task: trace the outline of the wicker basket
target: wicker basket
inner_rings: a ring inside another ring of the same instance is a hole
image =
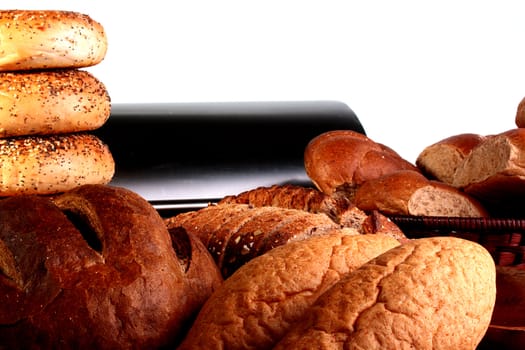
[[[493,257],[497,265],[506,266],[513,266],[525,268],[525,219],[470,218],[460,217],[439,217],[417,216],[391,216],[390,219],[400,227],[407,237],[412,238],[417,238],[433,236],[454,236],[477,242],[484,246],[490,253]]]

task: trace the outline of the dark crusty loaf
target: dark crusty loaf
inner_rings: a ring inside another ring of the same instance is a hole
[[[488,328],[496,296],[495,268],[493,259],[487,251],[477,243],[452,237],[435,237],[418,239],[391,249],[347,275],[319,297],[305,313],[305,317],[290,330],[274,349],[472,349],[476,348]]]
[[[337,231],[332,234],[317,236],[280,246],[252,260],[241,267],[221,285],[205,304],[179,350],[194,349],[270,349],[287,331],[295,322],[302,318],[305,311],[321,294],[346,274],[378,255],[400,244],[394,239],[384,235],[347,235],[341,231]]]
[[[365,181],[393,172],[401,170],[408,170],[419,171],[417,167],[404,159],[397,153],[385,145],[376,142],[362,134],[349,130],[336,130],[326,132],[312,139],[305,148],[304,161],[306,173],[315,185],[323,192],[329,194],[340,191],[345,192],[348,197],[352,198],[353,191]]]
[[[182,335],[185,325],[217,285],[222,282],[217,271],[215,280],[207,282],[208,296],[191,294],[196,282],[187,283],[188,258],[178,259],[174,249],[180,242],[173,243],[161,217],[146,200],[126,189],[100,185],[86,185],[52,198],[37,196],[15,196],[0,201],[0,300],[0,348],[40,348],[45,349],[68,348],[85,349],[89,348],[106,349],[154,348],[176,343]],[[216,267],[212,263],[207,270],[211,275]]]
[[[354,202],[359,208],[365,211],[377,210],[388,215],[412,215],[466,217],[484,217],[488,215],[485,209],[478,200],[450,185],[434,180],[429,180],[420,173],[412,171],[399,171],[365,182],[355,193]]]

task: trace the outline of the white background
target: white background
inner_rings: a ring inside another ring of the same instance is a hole
[[[346,103],[359,117],[369,137],[394,149],[411,162],[426,145],[453,134],[468,132],[484,134],[496,133],[515,127],[514,120],[517,105],[525,95],[525,1],[297,1],[231,1],[153,1],[45,1],[1,0],[3,9],[60,9],[84,12],[103,25],[108,35],[109,47],[105,61],[89,70],[106,85],[114,103],[145,102],[275,101],[282,100],[337,100]]]

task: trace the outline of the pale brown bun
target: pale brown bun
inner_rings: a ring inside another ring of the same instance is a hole
[[[0,139],[0,196],[8,196],[24,194],[50,194],[67,191],[84,184],[107,184],[112,179],[115,169],[113,157],[107,145],[95,136],[88,134],[67,134],[65,135],[33,136],[14,138]]]
[[[301,319],[308,308],[315,300],[347,273],[354,270],[371,259],[400,244],[395,239],[382,235],[346,235],[340,232],[310,238],[278,247],[252,260],[238,270],[222,284],[204,305],[186,338],[179,349],[270,349],[289,329],[295,322]]]
[[[518,105],[516,112],[515,121],[516,126],[520,128],[523,127],[525,127],[525,96],[520,102]]]
[[[69,68],[78,68],[96,65],[104,59],[107,49],[107,39],[105,31],[101,24],[95,21],[87,15],[75,12],[52,10],[1,10],[0,15],[0,71],[6,71],[36,69]]]
[[[305,170],[310,179],[321,191],[330,195],[338,191],[344,191],[351,197],[353,191],[365,181],[399,170],[411,170],[418,171],[417,167],[404,159],[394,151],[386,146],[376,142],[362,134],[349,130],[336,130],[324,133],[312,139],[306,147],[304,157]]]
[[[480,144],[486,137],[478,134],[470,133],[465,133],[452,136],[439,141],[426,147],[418,156],[416,160],[416,164],[427,177],[449,184],[453,184],[455,171],[465,158],[471,152],[473,148]]]
[[[194,290],[197,283],[188,281],[188,275],[194,264],[206,259],[197,259],[203,250],[192,250],[193,244],[185,250],[174,250],[170,236],[159,213],[144,199],[127,189],[101,185],[85,185],[55,197],[33,196],[14,196],[0,201],[0,271],[0,336],[2,348],[19,349],[28,348],[51,349],[143,349],[174,348],[194,314],[201,308],[203,288],[209,289],[206,298],[222,282],[220,278],[206,286],[199,285],[201,302],[196,302]],[[219,276],[213,264],[195,268],[207,276]],[[180,246],[181,238],[173,245]]]
[[[354,202],[357,207],[367,212],[376,210],[389,215],[411,215],[465,217],[484,217],[489,215],[479,201],[454,187],[438,181],[428,179],[419,172],[407,170],[389,174],[363,183],[355,193]]]
[[[93,130],[103,125],[110,115],[110,98],[104,85],[89,72],[75,69],[64,69],[60,70],[49,70],[26,72],[0,72],[0,137],[5,137],[40,134],[50,134],[67,133]]]
[[[475,349],[488,328],[496,297],[495,267],[493,259],[486,249],[477,243],[452,237],[436,237],[415,240],[391,249],[347,275],[319,297],[315,303],[305,312],[305,317],[293,327],[274,349]]]

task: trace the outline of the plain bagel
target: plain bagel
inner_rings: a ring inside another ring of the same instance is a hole
[[[0,137],[66,133],[93,130],[103,125],[110,115],[110,99],[105,85],[87,71],[76,69],[59,69],[24,72],[0,72]]]
[[[70,134],[66,135],[32,136],[17,138],[0,139],[0,196],[9,196],[23,194],[49,194],[63,192],[85,184],[107,184],[113,178],[115,166],[114,161],[109,149],[105,143],[94,135],[86,134]]]
[[[96,65],[104,59],[107,49],[107,36],[101,24],[95,21],[87,15],[70,11],[46,10],[2,10],[0,14],[0,71],[60,68],[78,68]]]

